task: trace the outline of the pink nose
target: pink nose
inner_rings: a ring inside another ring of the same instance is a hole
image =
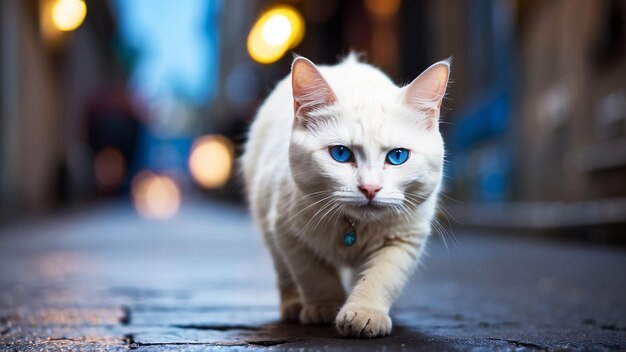
[[[361,192],[369,199],[367,200],[372,200],[378,192],[379,191],[380,191],[382,187],[378,185],[359,185],[358,187]]]

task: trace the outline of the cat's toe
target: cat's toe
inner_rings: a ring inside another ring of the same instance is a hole
[[[298,322],[299,320],[300,313],[302,309],[303,305],[300,299],[295,299],[286,301],[281,304],[280,310],[281,320],[284,322]]]
[[[380,310],[372,308],[352,305],[348,305],[343,307],[337,316],[336,321],[336,327],[340,335],[347,337],[369,338],[382,337],[390,334],[392,326],[392,322],[388,314]]]
[[[313,325],[326,324],[331,323],[334,319],[337,313],[338,309],[338,305],[330,304],[313,304],[309,305],[304,305],[301,310],[299,315],[300,323],[308,325]]]

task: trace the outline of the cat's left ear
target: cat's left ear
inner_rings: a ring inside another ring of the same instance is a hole
[[[426,115],[428,119],[426,126],[429,128],[436,126],[439,118],[439,112],[442,100],[445,95],[449,77],[450,67],[450,63],[447,59],[433,64],[422,73],[407,86],[405,88],[404,97],[404,101],[409,107]]]
[[[303,57],[297,57],[292,64],[292,85],[295,117],[305,120],[310,112],[323,107],[331,105],[336,101],[336,96],[326,81],[322,76],[315,65],[309,60]]]

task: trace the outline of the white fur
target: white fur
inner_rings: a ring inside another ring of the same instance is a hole
[[[433,65],[407,87],[398,88],[378,69],[360,62],[352,55],[338,65],[317,67],[304,58],[295,58],[293,75],[282,80],[262,105],[252,126],[242,161],[249,203],[255,220],[260,226],[273,258],[279,281],[282,318],[308,324],[335,322],[339,333],[344,336],[371,337],[388,335],[391,331],[390,308],[419,259],[430,231],[442,178],[444,147],[438,128],[439,107],[447,84],[449,65],[446,61]],[[356,163],[338,163],[330,157],[328,148],[334,145],[348,146],[355,153]],[[393,148],[405,148],[411,151],[408,162],[397,166],[385,163],[385,155]],[[355,270],[354,285],[347,296],[339,278],[338,270],[345,267]],[[343,245],[343,237],[349,226],[345,217],[353,218],[358,224],[356,244],[350,247]],[[383,186],[370,203],[357,186],[372,184]],[[299,110],[299,106],[311,107],[307,111]]]

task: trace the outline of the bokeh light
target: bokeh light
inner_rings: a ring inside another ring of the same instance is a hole
[[[146,171],[142,171],[134,177],[132,184],[132,194],[134,206],[140,215],[148,219],[166,219],[171,217],[176,214],[180,206],[181,198],[180,188],[174,180],[166,176],[162,176]]]
[[[269,18],[269,20],[263,25],[262,29],[263,35],[263,39],[268,43],[272,45],[280,45],[288,40],[291,33],[292,29],[291,25],[287,17],[282,14],[278,14]]]
[[[52,7],[52,14],[51,12],[53,23],[56,28],[62,31],[72,31],[78,28],[83,22],[86,16],[87,11],[87,7],[84,0],[57,0]]]
[[[117,190],[121,185],[126,175],[126,160],[120,151],[114,148],[108,147],[98,151],[94,160],[94,174],[97,186],[100,191],[107,192],[111,192]]]
[[[397,13],[399,9],[401,4],[401,0],[365,0],[365,6],[368,11],[375,17],[382,20],[387,19],[391,17]]]
[[[272,63],[280,59],[289,49],[297,46],[303,40],[305,29],[305,25],[302,15],[293,7],[284,5],[280,5],[272,8],[264,12],[254,24],[249,34],[247,44],[249,55],[256,61],[260,63],[267,64]]]
[[[189,167],[193,178],[202,188],[212,189],[221,187],[227,183],[230,177],[233,166],[233,146],[231,141],[226,137],[219,135],[209,135],[200,138],[194,142],[189,160]]]

